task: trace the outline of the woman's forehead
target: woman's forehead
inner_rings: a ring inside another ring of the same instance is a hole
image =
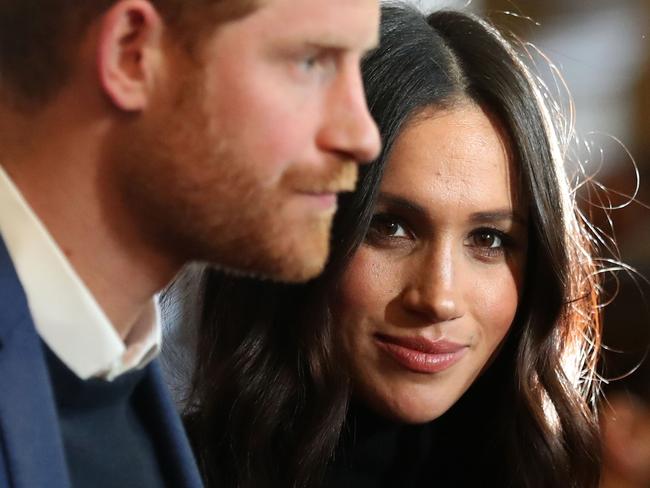
[[[516,165],[511,155],[508,138],[504,131],[478,105],[463,105],[449,110],[440,110],[427,117],[420,116],[406,127],[398,137],[392,150],[381,187],[382,191],[415,200],[421,205],[426,206],[429,200],[439,206],[440,200],[452,201],[467,206],[483,207],[487,205],[506,208],[519,207],[520,196]]]

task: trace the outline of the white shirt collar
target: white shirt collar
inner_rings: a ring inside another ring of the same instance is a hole
[[[60,360],[81,379],[100,377],[110,380],[132,369],[143,367],[159,353],[161,340],[160,314],[156,299],[152,299],[151,310],[148,316],[137,324],[123,342],[106,315],[64,255],[41,221],[37,217],[2,167],[0,165],[0,232],[27,297],[31,314],[37,331],[41,338]]]

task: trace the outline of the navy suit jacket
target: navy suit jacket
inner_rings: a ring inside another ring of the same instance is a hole
[[[3,241],[0,237],[0,487],[25,488],[66,488],[70,483],[54,396],[41,340],[35,329],[28,307],[26,297]],[[157,452],[162,452],[161,465],[168,478],[170,486],[182,488],[198,488],[202,486],[196,465],[181,423],[163,381],[159,365],[155,361],[147,367],[142,399],[149,414],[148,423],[154,426]]]

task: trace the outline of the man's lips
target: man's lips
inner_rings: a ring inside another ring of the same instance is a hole
[[[308,180],[302,180],[291,186],[297,189],[297,193],[305,197],[309,200],[315,203],[317,207],[325,209],[335,208],[338,194],[354,191],[356,187],[357,173],[357,168],[356,164],[350,164],[345,170],[341,170],[336,177],[325,178],[314,175]]]
[[[375,334],[376,344],[401,366],[413,372],[430,374],[444,371],[460,360],[468,350],[468,346],[446,340],[433,340],[420,336],[393,336],[381,334]]]
[[[336,206],[337,202],[337,193],[333,192],[301,192],[301,195],[307,197],[315,203],[319,208],[323,208],[328,209]]]

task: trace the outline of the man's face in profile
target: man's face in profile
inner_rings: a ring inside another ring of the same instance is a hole
[[[336,193],[354,189],[358,163],[374,159],[380,148],[378,132],[366,108],[359,68],[360,57],[378,41],[379,7],[377,0],[268,0],[244,18],[224,23],[202,43],[195,60],[185,59],[180,50],[170,58],[170,79],[141,120],[133,124],[113,148],[120,153],[127,184],[137,186],[132,203],[157,227],[161,237],[183,259],[210,261],[229,269],[289,281],[304,281],[321,272],[328,254],[331,223],[336,206]]]

